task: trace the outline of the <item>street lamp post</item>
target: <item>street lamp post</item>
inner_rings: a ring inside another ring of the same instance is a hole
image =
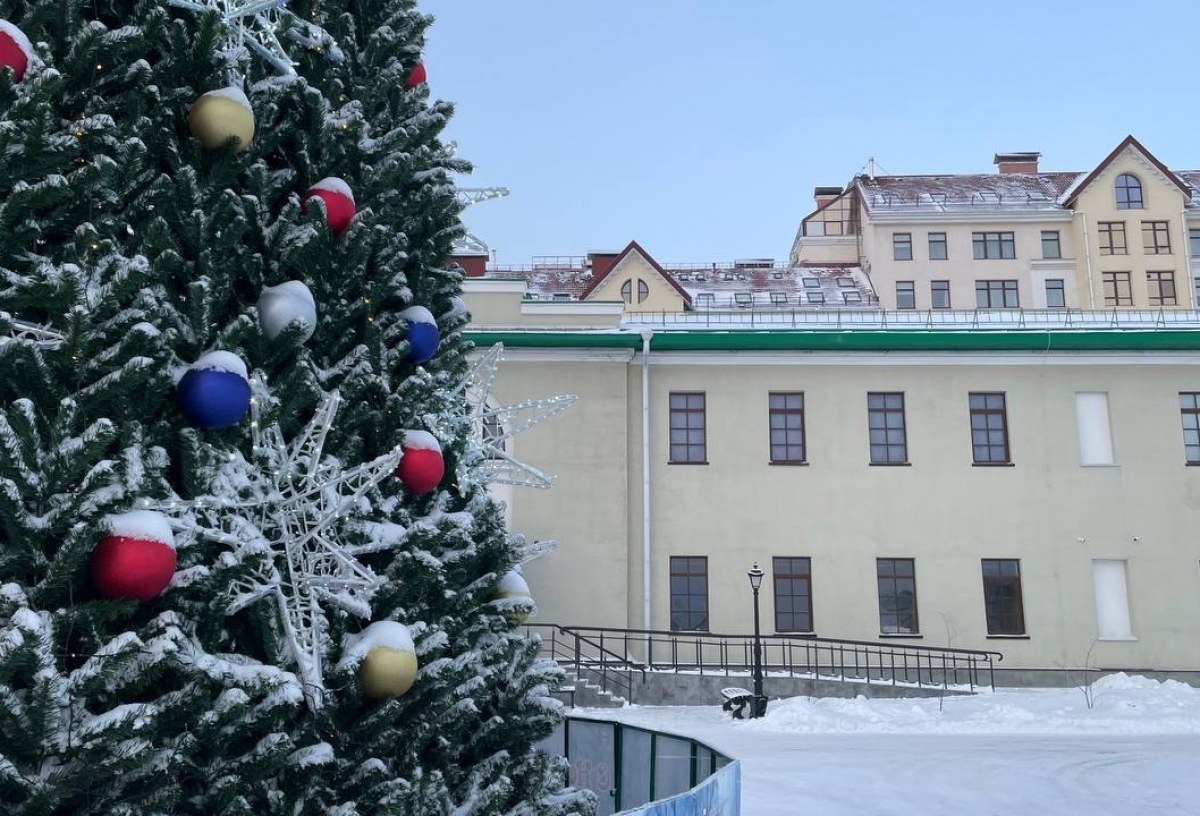
[[[751,718],[759,718],[765,714],[767,700],[763,693],[762,652],[760,633],[759,602],[759,591],[765,574],[755,562],[748,573],[753,594],[754,616],[753,698],[750,715]]]

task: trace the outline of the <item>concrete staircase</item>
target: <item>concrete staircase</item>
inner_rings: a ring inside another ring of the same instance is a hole
[[[566,672],[566,679],[563,686],[555,695],[569,707],[590,708],[622,708],[628,703],[624,698],[602,688],[597,684],[581,677],[575,672],[567,667]]]

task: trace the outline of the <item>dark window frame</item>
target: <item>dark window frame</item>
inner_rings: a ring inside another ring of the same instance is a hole
[[[1126,230],[1124,221],[1102,221],[1097,223],[1097,232],[1099,244],[1099,254],[1108,256],[1119,255],[1128,255],[1128,246]]]
[[[901,262],[913,260],[912,243],[912,233],[908,232],[898,232],[892,233],[893,241],[893,260]],[[908,257],[901,257],[904,253]]]
[[[1065,279],[1045,279],[1047,308],[1066,308],[1065,287]],[[1060,302],[1056,303],[1051,302],[1051,291],[1058,293]],[[1050,284],[1058,284],[1054,287]]]
[[[772,581],[774,620],[774,631],[778,633],[786,632],[812,634],[815,630],[812,597],[812,578],[811,557],[787,556],[774,556],[772,560]],[[780,594],[780,581],[787,582],[788,589],[794,589],[796,582],[803,583],[805,593],[792,592]],[[795,626],[797,616],[807,616],[808,628]],[[781,626],[781,615],[791,616],[793,626],[789,627]],[[788,598],[791,611],[781,612],[781,598]],[[800,597],[804,599],[806,606],[802,611],[796,612],[795,603]],[[785,571],[781,572],[781,561]],[[799,565],[803,571],[796,571]],[[800,566],[797,562],[804,562]]]
[[[948,254],[947,233],[943,232],[930,232],[928,235],[928,253],[930,261],[944,261],[948,260]],[[935,246],[940,247],[940,254],[935,253]]]
[[[1163,220],[1142,220],[1142,228],[1143,246],[1144,254],[1151,255],[1167,255],[1172,254],[1170,236],[1170,222]]]
[[[971,434],[972,459],[975,466],[1008,466],[1012,464],[1008,423],[1006,394],[1002,392],[969,392],[968,400]],[[1000,443],[994,442],[995,434],[999,434]]]
[[[972,233],[973,260],[1012,260],[1016,258],[1015,251],[1015,232],[1005,231],[992,232],[983,231]]]
[[[988,637],[1023,637],[1027,635],[1023,604],[1023,592],[1020,567],[1020,559],[986,559],[981,559],[985,618]],[[1016,589],[1006,598],[996,596],[997,590],[1003,584],[1009,584],[1008,590]],[[1006,565],[1013,565],[1011,574],[1005,574]],[[989,565],[996,565],[994,573],[989,574]],[[998,610],[993,609],[998,603],[1002,607]]]
[[[1138,210],[1145,209],[1144,202],[1143,190],[1139,177],[1129,173],[1121,173],[1114,182],[1116,208],[1120,210]]]
[[[896,306],[897,310],[916,310],[916,298],[915,281],[907,280],[909,281],[896,281]],[[901,297],[902,293],[907,296],[902,304]]]
[[[1062,260],[1060,231],[1056,230],[1043,230],[1041,233],[1041,240],[1042,258],[1046,260]],[[1049,245],[1053,248],[1052,255],[1046,251]]]
[[[1190,466],[1200,466],[1200,392],[1179,392],[1181,419],[1184,441],[1185,463]]]
[[[907,444],[907,425],[906,421],[904,392],[868,392],[868,435],[870,462],[871,466],[909,466]],[[874,441],[874,431],[882,431],[884,441],[878,443]],[[899,432],[900,442],[893,442],[893,432]],[[898,448],[899,458],[895,455]]]
[[[975,284],[977,309],[1020,309],[1019,286],[1019,281],[1015,279],[989,279],[987,280],[977,280]],[[984,296],[981,303],[981,294]],[[998,298],[999,305],[995,302]]]
[[[1200,229],[1196,228],[1189,228],[1188,240],[1189,242],[1189,255],[1194,259],[1200,260]]]
[[[950,286],[950,280],[933,280],[931,283],[930,295],[931,293],[931,309],[952,309],[952,304]],[[944,295],[944,302],[939,303],[939,295]]]
[[[804,391],[771,391],[768,396],[769,462],[774,465],[796,465],[807,464],[807,448]],[[799,427],[789,427],[789,420],[795,420]],[[783,458],[776,458],[777,449],[782,449]],[[781,427],[776,427],[776,417],[780,419]],[[794,449],[798,449],[798,457],[791,455]],[[777,404],[776,396],[781,398],[782,404]],[[780,435],[777,442],[777,431]]]
[[[707,465],[707,408],[706,391],[671,391],[669,395],[669,426],[668,430],[669,464],[688,465]],[[686,431],[687,442],[679,443],[672,442],[671,433],[677,430]],[[701,441],[697,443],[691,441],[693,431],[699,430]],[[701,417],[698,427],[693,424],[692,419],[697,413]],[[676,397],[685,397],[683,406],[677,408]],[[692,398],[699,397],[699,407],[694,407]],[[684,458],[676,458],[678,448],[684,454]],[[683,420],[681,424],[677,424],[677,415]],[[699,451],[699,458],[694,458],[697,447]]]
[[[671,631],[700,632],[711,632],[707,556],[669,556],[669,590],[670,618],[669,623]],[[676,592],[676,577],[686,581],[686,591],[681,593]],[[703,592],[693,592],[693,582],[696,578],[703,582]],[[676,614],[688,616],[683,622],[690,625],[677,625]],[[684,599],[683,609],[676,610],[676,597]],[[693,619],[698,619],[698,623],[693,623]]]
[[[1133,300],[1131,282],[1131,273],[1127,271],[1104,271],[1101,273],[1102,279],[1102,292],[1106,306],[1133,306]],[[1121,292],[1121,284],[1124,284],[1124,293]]]
[[[1147,274],[1148,302],[1150,306],[1178,306],[1178,295],[1175,280],[1175,274],[1173,270],[1149,270]]]
[[[876,558],[876,579],[880,634],[894,636],[920,636],[917,588],[915,574],[915,558]],[[903,594],[899,588],[902,582],[907,582],[911,588],[911,607],[902,610],[897,600]],[[891,611],[885,612],[885,584],[890,585]],[[907,628],[903,627],[901,621],[906,618],[912,619]],[[907,568],[906,574],[901,572],[901,568]]]

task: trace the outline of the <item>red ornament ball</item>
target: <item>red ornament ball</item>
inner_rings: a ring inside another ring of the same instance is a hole
[[[412,70],[406,80],[406,88],[413,89],[426,83],[427,79],[426,69],[422,63],[417,63]]]
[[[324,202],[327,222],[334,235],[339,236],[348,229],[356,213],[355,203],[352,191],[348,184],[339,178],[329,177],[312,186],[305,194],[301,210],[306,211],[308,199],[319,198]]]
[[[7,67],[13,71],[15,82],[20,82],[24,78],[29,66],[34,60],[34,51],[31,43],[21,30],[14,25],[4,20],[0,20],[0,69]]]
[[[431,492],[439,485],[444,475],[445,469],[444,461],[440,445],[432,434],[422,431],[409,431],[404,434],[402,445],[403,456],[396,470],[396,474],[408,490],[419,495]]]
[[[149,511],[133,511],[128,513],[112,516],[107,519],[110,533],[103,538],[92,554],[90,566],[92,583],[101,594],[109,598],[131,598],[146,601],[158,596],[170,583],[176,569],[176,554],[173,534],[164,515]]]

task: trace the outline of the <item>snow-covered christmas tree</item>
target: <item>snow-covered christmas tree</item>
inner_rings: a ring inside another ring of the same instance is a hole
[[[467,364],[458,274],[443,269],[452,242],[462,234],[451,174],[469,169],[438,139],[452,108],[431,100],[420,59],[428,19],[408,0],[0,0],[0,812],[14,816],[218,814],[357,816],[589,813],[590,797],[565,788],[562,762],[533,748],[561,716],[551,693],[562,675],[515,626],[533,604],[500,589],[523,555],[487,496],[462,383]]]

